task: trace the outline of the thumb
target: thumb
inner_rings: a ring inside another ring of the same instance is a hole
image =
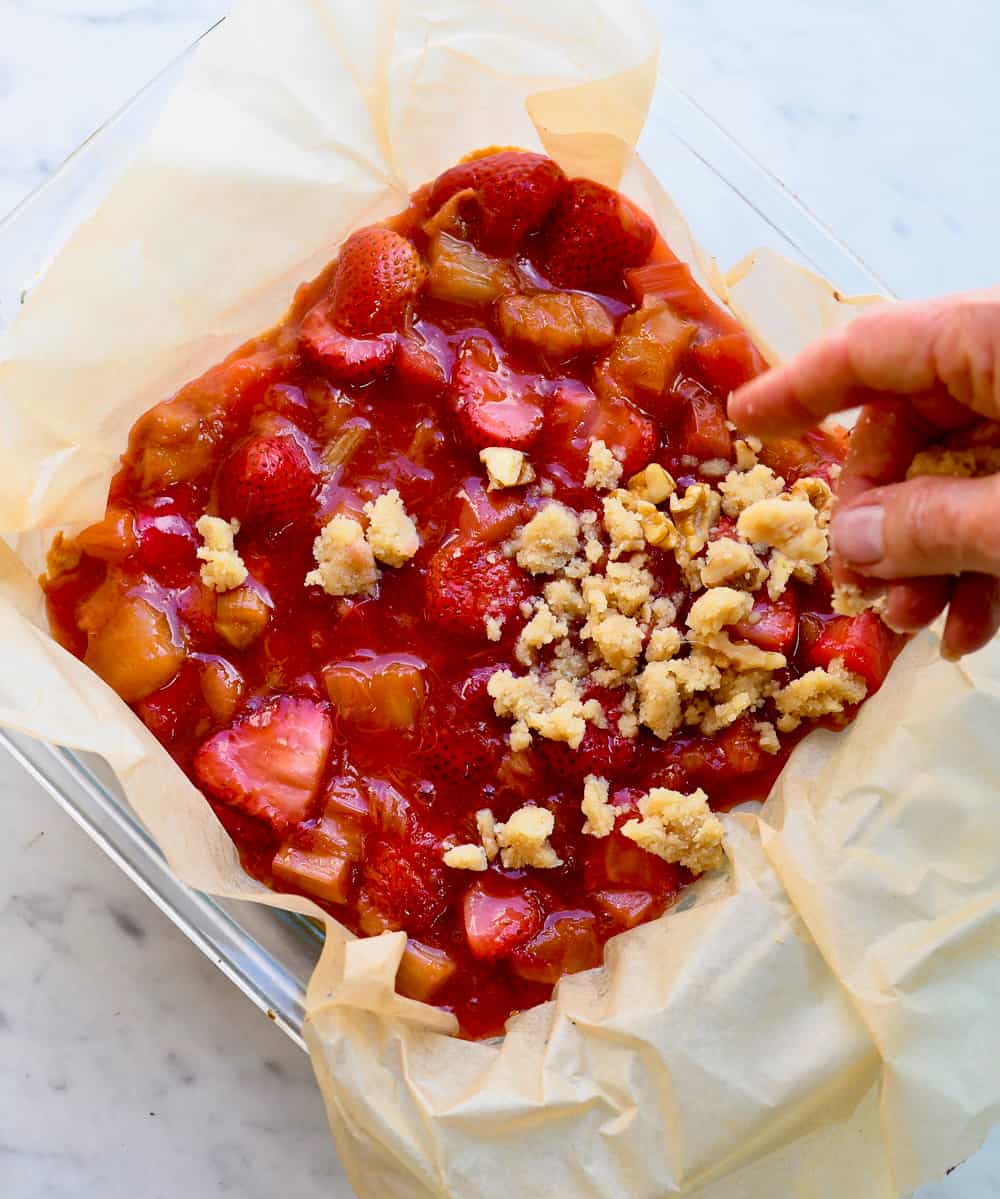
[[[1000,475],[974,479],[924,477],[867,491],[836,513],[831,528],[832,549],[844,564],[862,574],[886,579],[953,574],[969,571],[1000,576]]]

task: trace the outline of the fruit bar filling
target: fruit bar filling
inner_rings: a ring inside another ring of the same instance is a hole
[[[839,728],[880,685],[901,642],[872,612],[834,613],[826,531],[847,434],[837,428],[764,447],[726,421],[727,393],[764,367],[747,333],[703,292],[641,211],[612,189],[565,174],[544,155],[503,150],[474,156],[418,191],[398,218],[352,233],[322,276],[300,288],[286,318],[138,420],[100,522],[53,545],[44,582],[54,634],[119,692],[205,795],[252,875],[275,889],[307,895],[360,935],[403,929],[409,938],[397,979],[400,992],[454,1011],[465,1036],[497,1034],[510,1014],[544,1000],[561,975],[599,965],[607,938],[662,914],[697,875],[723,865],[721,810],[766,794],[796,740],[817,723]]]

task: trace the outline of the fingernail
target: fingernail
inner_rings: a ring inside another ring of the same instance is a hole
[[[847,562],[858,564],[872,564],[884,558],[884,509],[878,504],[870,504],[844,510],[836,516],[831,527],[831,539],[834,551]]]
[[[950,663],[954,663],[960,660],[963,656],[960,652],[956,651],[951,647],[942,642],[940,646],[940,656],[946,661]]]

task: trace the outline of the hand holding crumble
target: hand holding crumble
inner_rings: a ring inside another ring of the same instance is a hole
[[[765,438],[799,433],[839,410],[861,406],[838,491],[839,505],[831,529],[835,573],[839,580],[871,586],[871,580],[887,580],[886,618],[893,627],[912,632],[928,624],[949,606],[941,652],[956,659],[985,645],[1000,627],[1000,349],[1000,287],[922,302],[880,306],[814,344],[795,359],[739,388],[730,398],[729,415],[741,428]]]

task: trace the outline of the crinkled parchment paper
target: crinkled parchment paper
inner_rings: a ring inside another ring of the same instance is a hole
[[[679,909],[612,942],[604,969],[564,980],[553,1002],[516,1018],[504,1042],[471,1044],[450,1037],[451,1018],[392,993],[402,933],[358,942],[329,920],[327,946],[309,991],[307,1036],[338,1149],[356,1190],[388,1199],[658,1198],[675,1193],[707,1199],[872,1199],[900,1195],[970,1154],[1000,1115],[1000,804],[993,792],[996,729],[1000,727],[1000,654],[992,648],[961,669],[940,662],[931,636],[916,640],[847,734],[815,733],[798,749],[762,813],[727,817],[730,874],[700,882]],[[105,756],[179,875],[201,888],[310,911],[309,903],[271,895],[241,874],[232,846],[202,800],[126,706],[48,637],[35,576],[50,532],[96,519],[130,424],[145,409],[282,313],[296,283],[316,272],[351,228],[399,209],[408,190],[480,144],[544,144],[567,168],[622,185],[652,212],[670,243],[749,324],[773,359],[854,311],[819,280],[766,253],[751,257],[725,280],[699,250],[659,184],[632,153],[655,81],[655,32],[633,0],[248,0],[203,46],[146,149],[36,287],[4,343],[0,379],[0,522],[13,548],[0,545],[0,723]]]

